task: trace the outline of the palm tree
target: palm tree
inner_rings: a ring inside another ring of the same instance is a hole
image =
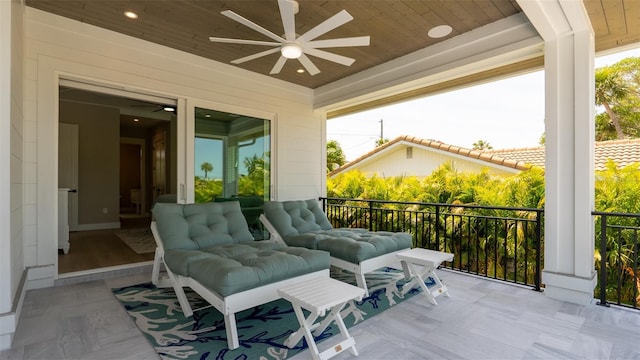
[[[595,70],[595,101],[597,105],[602,105],[609,117],[612,124],[616,131],[616,135],[618,139],[623,139],[625,135],[620,124],[618,116],[612,109],[612,104],[627,96],[629,90],[625,83],[621,77],[619,72],[610,67],[604,67]]]
[[[213,171],[213,166],[212,164],[208,162],[205,162],[201,164],[201,170],[204,171],[204,178],[207,179],[208,175],[208,173]]]
[[[336,140],[328,140],[327,143],[327,173],[338,168],[346,163],[346,158],[340,145]]]
[[[385,138],[380,138],[376,140],[375,145],[377,147],[382,145],[390,141],[389,139]]]
[[[474,150],[488,150],[493,149],[489,142],[482,140],[478,140],[472,144]]]

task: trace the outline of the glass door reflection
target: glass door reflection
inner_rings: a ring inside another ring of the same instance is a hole
[[[258,217],[262,212],[262,203],[270,198],[270,120],[223,112],[199,107],[195,107],[194,172],[194,202],[199,203],[214,201],[239,201],[250,228],[256,239],[264,238]]]

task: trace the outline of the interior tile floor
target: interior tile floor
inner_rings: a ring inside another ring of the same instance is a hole
[[[422,295],[418,295],[350,329],[351,334],[355,337],[360,359],[616,359],[640,359],[640,311],[594,305],[582,306],[554,300],[530,289],[447,271],[439,271],[440,277],[449,288],[451,298],[438,297],[439,306],[430,305]],[[106,279],[85,278],[60,280],[55,287],[28,291],[12,349],[0,352],[0,360],[41,359],[158,359],[157,355],[112,294],[110,288],[149,281],[149,267],[144,267],[134,274],[108,274]],[[291,359],[299,360],[311,358],[306,350]],[[355,359],[349,352],[344,352],[333,359]]]

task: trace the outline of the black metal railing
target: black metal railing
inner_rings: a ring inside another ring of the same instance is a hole
[[[543,246],[542,232],[544,210],[540,209],[429,203],[330,198],[320,198],[327,216],[334,227],[358,227],[378,231],[404,231],[413,234],[413,246],[454,253],[454,260],[450,263],[444,263],[443,267],[463,272],[519,284],[530,286],[539,291],[541,287],[541,277]]]
[[[640,256],[638,241],[638,237],[640,230],[640,214],[599,212],[595,211],[591,213],[596,217],[596,267],[598,271],[598,282],[595,297],[599,299],[599,304],[605,306],[612,304],[638,309],[640,305],[640,276],[638,272]]]

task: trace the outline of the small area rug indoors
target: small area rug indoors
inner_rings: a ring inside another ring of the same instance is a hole
[[[139,254],[151,253],[155,252],[156,245],[151,232],[150,228],[146,227],[145,228],[123,229],[114,231],[114,234],[119,238],[136,253]]]
[[[228,349],[223,317],[216,309],[211,307],[194,312],[193,317],[185,318],[171,288],[157,288],[149,283],[113,289],[115,295],[160,356],[164,359],[268,359],[277,360],[286,359],[308,348],[304,338],[291,350],[283,345],[288,336],[299,328],[298,321],[289,302],[281,299],[237,313],[236,318],[240,344],[240,348],[233,350]],[[359,302],[350,301],[341,312],[346,324],[349,328],[395,305],[420,292],[419,288],[414,289],[404,296],[398,291],[405,282],[401,271],[389,267],[366,275],[370,296]],[[192,291],[185,289],[193,309],[209,305]],[[321,341],[339,333],[337,325],[333,324],[315,339],[323,350]],[[331,277],[355,283],[353,274],[332,269]],[[432,286],[433,280],[428,278],[427,285]],[[331,339],[328,344],[332,344],[338,339]]]

